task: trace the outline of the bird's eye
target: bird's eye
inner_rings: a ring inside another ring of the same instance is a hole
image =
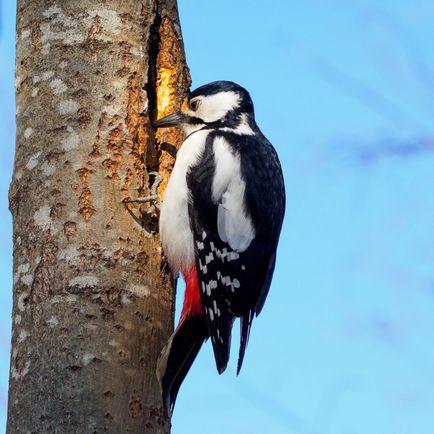
[[[198,109],[200,102],[200,100],[196,99],[189,101],[189,106],[190,110],[195,111]]]

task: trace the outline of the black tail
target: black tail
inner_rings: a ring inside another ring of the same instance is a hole
[[[162,351],[157,364],[157,376],[161,385],[163,404],[167,415],[171,417],[178,392],[182,383],[193,363],[203,343],[208,337],[207,325],[204,317],[190,317],[186,316],[179,324]]]
[[[245,353],[249,338],[251,324],[253,319],[253,312],[252,310],[240,318],[240,345],[238,361],[237,370],[237,375],[239,375],[242,365]]]

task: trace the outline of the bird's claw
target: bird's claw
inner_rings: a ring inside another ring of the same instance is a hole
[[[147,173],[151,176],[154,176],[154,181],[150,189],[150,195],[145,197],[135,198],[124,198],[122,202],[125,203],[147,203],[151,202],[153,203],[146,212],[149,214],[155,212],[155,208],[160,209],[161,203],[159,196],[157,192],[158,187],[163,179],[162,175],[155,171]]]

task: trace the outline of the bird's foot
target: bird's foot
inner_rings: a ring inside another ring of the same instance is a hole
[[[127,198],[123,199],[123,203],[152,203],[152,204],[147,211],[148,215],[156,211],[155,210],[161,208],[161,202],[159,197],[157,193],[158,186],[159,186],[163,179],[162,175],[155,171],[153,171],[148,173],[149,176],[153,176],[154,180],[152,185],[150,189],[150,195],[145,197],[135,198]]]

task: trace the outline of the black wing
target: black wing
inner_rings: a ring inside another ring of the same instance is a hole
[[[281,169],[275,151],[266,139],[258,141],[255,136],[240,136],[233,134],[209,133],[203,154],[196,165],[191,168],[187,176],[187,184],[190,190],[189,217],[195,245],[195,257],[201,295],[219,374],[225,370],[229,357],[232,325],[235,317],[241,317],[241,339],[237,373],[241,367],[254,313],[259,314],[268,292],[274,268],[276,248],[284,213],[285,196]],[[244,211],[251,217],[255,230],[255,236],[244,251],[235,251],[219,234],[217,222],[218,208],[222,202],[212,200],[212,185],[216,167],[213,144],[216,137],[223,137],[230,146],[233,152],[240,156],[241,175],[245,183]]]

